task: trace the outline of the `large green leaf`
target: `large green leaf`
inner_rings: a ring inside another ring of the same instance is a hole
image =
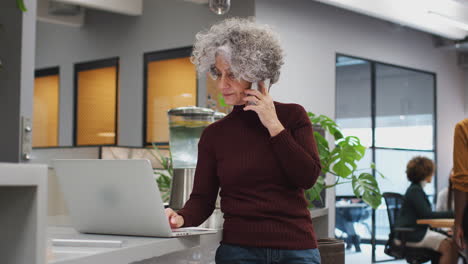
[[[335,148],[331,153],[331,163],[333,163],[332,169],[338,176],[346,178],[353,173],[353,171],[357,169],[357,162],[362,159],[365,153],[365,147],[361,145],[359,139],[353,136],[348,136],[337,141]]]
[[[305,191],[305,196],[309,203],[308,207],[310,208],[314,206],[313,205],[311,202],[312,201],[317,201],[315,200],[322,201],[320,194],[321,192],[325,187],[325,180],[323,176],[319,176],[316,182],[313,187]]]
[[[24,0],[16,0],[17,6],[22,12],[26,12],[27,10],[27,9],[24,3]]]
[[[375,178],[371,174],[367,173],[362,173],[357,177],[353,175],[352,180],[352,186],[354,194],[358,197],[361,197],[363,200],[365,202],[375,209],[380,205],[382,197],[378,184]]]
[[[326,157],[329,155],[329,145],[327,140],[319,133],[315,131],[314,134],[314,135],[317,145],[319,153],[319,155]]]
[[[308,112],[309,119],[310,119],[313,124],[319,125],[329,133],[337,140],[343,138],[343,135],[340,128],[339,127],[332,119],[326,116],[322,115],[317,116],[314,114],[310,112]]]
[[[156,154],[152,151],[148,150],[153,157],[160,162],[164,170],[168,171],[168,175],[162,172],[158,171],[154,171],[154,174],[158,175],[156,181],[158,185],[161,195],[163,202],[168,202],[169,201],[171,182],[173,177],[172,158],[171,154],[169,152],[169,157],[165,157],[160,151],[158,147],[152,142],[153,149],[155,150]]]
[[[156,180],[157,183],[160,191],[163,202],[167,202],[169,201],[171,182],[171,177],[168,176],[163,173],[159,172],[155,172],[156,175],[158,175],[158,177]]]
[[[314,134],[317,145],[319,156],[322,165],[323,164],[328,164],[329,162],[330,156],[330,152],[328,142],[321,134],[315,131]],[[328,171],[328,166],[322,166],[322,172],[327,173]]]

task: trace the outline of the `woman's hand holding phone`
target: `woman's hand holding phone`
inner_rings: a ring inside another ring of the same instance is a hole
[[[251,88],[249,89],[254,90],[260,91],[259,90],[259,83],[262,83],[264,87],[265,87],[269,90],[270,85],[270,81],[271,80],[267,79],[259,82],[254,82],[251,84]],[[247,101],[247,105],[255,105],[255,102],[251,101]]]
[[[254,111],[258,114],[259,118],[262,123],[269,131],[271,137],[275,136],[281,132],[284,128],[277,116],[276,111],[273,100],[268,91],[269,85],[269,80],[266,80],[268,84],[266,86],[264,81],[256,83],[252,83],[252,88],[244,91],[247,96],[242,99],[247,102],[247,106],[244,107],[244,111],[250,110]],[[258,85],[258,89],[256,89],[254,84]]]

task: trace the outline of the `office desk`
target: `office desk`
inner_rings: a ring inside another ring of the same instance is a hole
[[[453,227],[454,223],[454,219],[418,219],[417,222],[417,224],[424,224],[429,225],[434,228],[449,228]]]

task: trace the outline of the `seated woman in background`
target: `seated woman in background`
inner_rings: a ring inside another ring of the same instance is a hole
[[[416,223],[417,219],[444,218],[453,218],[453,212],[446,211],[444,212],[433,212],[427,196],[423,189],[426,183],[431,183],[435,166],[432,160],[425,157],[417,156],[412,159],[408,162],[406,171],[407,177],[411,184],[408,188],[405,194],[405,198],[399,216],[396,221],[396,226],[401,227],[410,227],[415,229],[415,231],[407,234],[406,237],[407,242],[406,245],[412,247],[430,248],[441,253],[440,264],[456,263],[458,256],[456,246],[450,238],[443,234],[431,230],[425,225],[419,225]]]

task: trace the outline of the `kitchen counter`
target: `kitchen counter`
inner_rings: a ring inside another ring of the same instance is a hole
[[[165,238],[143,237],[89,234],[79,233],[70,227],[48,227],[48,238],[69,239],[108,240],[119,241],[123,241],[122,246],[117,248],[91,247],[52,246],[51,249],[52,256],[49,260],[48,264],[80,264],[103,263],[121,264],[134,263],[142,264],[165,263],[178,263],[182,261],[185,263],[207,263],[214,262],[214,255],[222,236],[222,230],[215,234],[198,235],[175,238]]]
[[[16,263],[41,264],[45,263],[45,248],[47,220],[47,166],[43,165],[0,163],[0,233],[2,238],[0,241],[0,263]]]
[[[315,208],[310,210],[312,219],[328,215],[328,210],[329,212],[328,208]]]
[[[48,236],[49,240],[53,238],[60,239],[77,239],[102,240],[123,241],[122,246],[117,248],[107,247],[83,247],[53,246],[49,249],[49,253],[52,253],[52,258],[49,258],[49,264],[83,264],[102,263],[125,264],[129,263],[142,264],[169,263],[189,263],[193,264],[214,263],[215,252],[222,238],[222,229],[215,234],[211,234],[173,238],[161,238],[88,234],[79,233],[70,227],[52,226],[48,228]],[[328,208],[311,209],[311,215],[317,232],[322,228],[315,225],[321,226],[318,220],[328,216]]]

